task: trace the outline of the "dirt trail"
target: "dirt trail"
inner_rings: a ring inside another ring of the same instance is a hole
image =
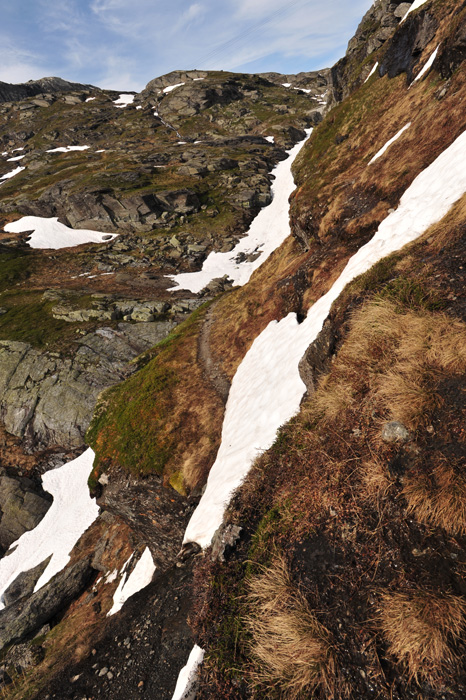
[[[226,405],[231,385],[227,377],[219,365],[215,361],[212,356],[210,344],[210,333],[214,320],[214,312],[216,305],[215,302],[208,311],[199,337],[198,350],[198,358],[201,362],[204,368],[205,374],[208,379],[222,400]]]

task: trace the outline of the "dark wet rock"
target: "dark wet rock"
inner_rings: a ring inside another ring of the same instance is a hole
[[[31,479],[9,476],[2,470],[0,474],[0,549],[6,551],[12,542],[18,539],[23,533],[32,529],[41,521],[51,504],[51,497],[40,489],[35,487]]]
[[[381,77],[387,74],[390,79],[404,72],[407,74],[408,83],[412,81],[414,67],[417,63],[422,52],[434,36],[438,26],[437,20],[425,10],[416,13],[410,14],[395,34],[380,65],[379,72]]]
[[[216,532],[212,540],[211,559],[214,561],[218,560],[224,563],[228,554],[236,545],[241,536],[242,531],[242,527],[232,524],[223,524]]]
[[[458,24],[456,31],[449,37],[445,43],[442,43],[437,61],[440,72],[443,78],[450,78],[452,75],[466,58],[466,23],[463,21]]]
[[[0,611],[0,650],[8,644],[18,642],[38,630],[74,600],[85,587],[93,575],[93,571],[88,560],[83,560],[72,566],[66,568],[54,577],[51,581],[29,597],[24,597],[8,607]]]
[[[385,424],[382,428],[381,436],[383,441],[389,443],[404,443],[409,441],[411,437],[409,432],[406,428],[401,422],[397,421],[392,421]]]
[[[25,572],[20,573],[7,589],[3,595],[3,601],[6,607],[9,606],[25,596],[30,596],[33,592],[36,584],[48,564],[50,560],[50,557],[35,567]]]

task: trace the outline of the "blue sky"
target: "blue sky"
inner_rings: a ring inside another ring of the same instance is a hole
[[[149,80],[172,70],[197,68],[255,72],[275,71],[287,73],[319,69],[331,65],[344,54],[347,44],[363,15],[372,4],[370,0],[223,0],[0,0],[0,40],[2,48],[0,80],[14,83],[54,75],[69,80],[120,90],[141,90]]]

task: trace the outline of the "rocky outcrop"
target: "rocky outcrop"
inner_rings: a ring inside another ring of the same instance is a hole
[[[50,496],[36,487],[30,478],[9,476],[5,469],[0,469],[0,554],[6,551],[12,543],[16,540],[25,532],[34,528],[41,520],[49,508],[52,500]]]
[[[94,572],[88,560],[82,560],[73,566],[66,568],[54,577],[51,581],[29,597],[24,597],[0,612],[0,650],[7,645],[22,640],[28,635],[37,631],[76,598],[90,580]]]
[[[438,26],[438,21],[424,9],[416,13],[410,14],[406,20],[398,30],[390,44],[381,63],[379,71],[380,76],[388,75],[389,78],[393,78],[402,73],[406,73],[408,82],[412,82],[413,74],[413,69],[424,49],[434,36]]]
[[[88,92],[91,90],[100,90],[91,85],[85,85],[77,83],[72,83],[57,77],[48,77],[20,84],[11,84],[0,81],[0,103],[7,102],[13,102],[36,96],[42,94],[57,94],[66,93],[74,91]]]
[[[22,438],[30,450],[50,445],[61,445],[73,448],[83,445],[83,436],[88,426],[98,394],[105,388],[119,382],[136,369],[128,364],[139,354],[164,338],[173,327],[173,322],[155,322],[137,326],[121,323],[117,329],[103,328],[80,339],[74,356],[70,358],[61,358],[49,353],[36,350],[26,343],[7,341],[0,341],[0,416],[7,430],[14,435]]]

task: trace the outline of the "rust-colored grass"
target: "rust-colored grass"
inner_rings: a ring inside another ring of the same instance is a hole
[[[291,700],[308,696],[319,686],[331,692],[335,674],[335,664],[330,635],[323,625],[318,622],[301,591],[292,582],[288,567],[284,559],[279,555],[265,572],[250,580],[248,599],[251,612],[246,622],[252,635],[252,655],[260,669],[253,674],[253,679],[263,687],[278,690],[282,697]]]
[[[404,666],[412,679],[433,681],[449,668],[453,668],[457,659],[457,655],[452,647],[452,643],[457,640],[464,627],[464,617],[466,610],[464,598],[450,594],[438,594],[422,591],[417,591],[412,593],[387,593],[382,596],[379,614],[379,622],[384,637],[388,645],[388,652]]]

